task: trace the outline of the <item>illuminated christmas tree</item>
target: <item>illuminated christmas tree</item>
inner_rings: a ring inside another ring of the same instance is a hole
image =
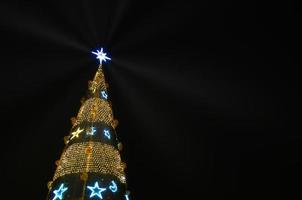
[[[114,119],[111,105],[108,100],[107,85],[105,81],[104,75],[102,67],[102,62],[111,59],[102,51],[91,52],[96,55],[100,62],[99,67],[94,77],[93,81],[89,81],[89,91],[86,100],[82,100],[82,105],[76,118],[72,118],[72,127],[69,135],[64,138],[65,147],[61,156],[56,162],[57,167],[52,181],[48,183],[49,193],[48,191],[47,200],[95,200],[99,199],[110,200],[128,200],[129,191],[127,191],[126,178],[124,170],[126,166],[121,160],[120,153],[122,145],[118,140],[115,129],[118,121]]]

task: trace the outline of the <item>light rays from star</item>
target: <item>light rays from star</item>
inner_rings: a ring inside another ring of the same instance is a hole
[[[17,12],[17,10],[8,7],[6,8],[3,7],[0,11],[6,15],[5,19],[0,21],[2,25],[7,27],[8,31],[10,29],[13,31],[20,32],[24,35],[28,35],[29,37],[41,39],[74,49],[82,51],[89,51],[89,47],[80,42],[72,35],[68,35],[62,30],[55,26],[53,26],[49,23],[45,23],[41,17],[34,16],[32,13],[25,13]]]

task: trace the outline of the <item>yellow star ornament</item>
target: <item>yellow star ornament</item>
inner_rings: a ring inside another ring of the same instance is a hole
[[[80,129],[79,126],[77,130],[72,132],[71,135],[72,133],[72,137],[69,139],[71,140],[76,137],[77,138],[78,138],[80,133],[83,132],[84,129]]]

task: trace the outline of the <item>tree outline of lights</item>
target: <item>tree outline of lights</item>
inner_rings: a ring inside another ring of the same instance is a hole
[[[93,97],[85,101],[85,102],[78,112],[77,119],[75,125],[77,125],[85,121],[92,122],[92,123],[99,122],[103,122],[114,127],[114,124],[113,113],[109,103],[105,100],[100,98]],[[91,114],[94,109],[96,110],[95,116]]]
[[[79,199],[89,198],[94,200],[98,199],[121,198],[129,200],[129,191],[124,191],[127,189],[125,172],[124,170],[126,165],[121,161],[120,148],[120,143],[116,149],[116,143],[107,144],[104,140],[115,139],[116,134],[115,129],[119,122],[114,118],[111,104],[108,100],[109,96],[107,91],[108,87],[104,76],[102,64],[111,59],[102,49],[90,52],[96,56],[100,63],[99,67],[93,79],[88,82],[89,93],[87,99],[81,100],[82,104],[78,113],[72,120],[72,129],[70,134],[64,137],[65,147],[60,158],[56,163],[57,167],[52,180],[48,184],[49,191],[48,196],[48,200]],[[101,140],[95,141],[95,138],[91,137],[103,129],[103,135],[100,133]],[[96,180],[94,176],[92,181],[89,173],[95,173],[101,178]],[[98,129],[99,125],[94,123],[106,123],[105,128]],[[80,186],[73,177],[79,175]],[[74,189],[81,189],[77,186],[83,188],[82,192],[74,192]],[[77,142],[68,143],[75,138]],[[69,185],[69,181],[75,181],[75,182]],[[121,183],[126,187],[119,187]],[[59,182],[53,182],[60,178]],[[54,183],[57,185],[52,189]],[[108,175],[111,176],[108,181]],[[119,194],[113,194],[117,192]]]

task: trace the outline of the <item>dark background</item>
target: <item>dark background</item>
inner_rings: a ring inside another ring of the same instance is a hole
[[[288,1],[281,2],[275,1],[155,1],[124,0],[74,1],[14,1],[0,3],[1,47],[1,167],[2,197],[8,195],[10,199],[45,199],[47,192],[46,183],[53,178],[55,167],[54,161],[58,159],[64,146],[63,138],[71,129],[70,117],[75,116],[80,106],[80,99],[87,92],[87,81],[93,77],[98,64],[90,50],[103,45],[113,60],[104,66],[110,89],[109,93],[115,114],[120,123],[117,132],[124,144],[123,159],[127,164],[128,185],[133,200],[246,199],[301,199],[302,175],[302,138],[299,126],[298,103],[298,83],[300,74],[293,66],[294,47],[296,42],[295,35],[300,25],[295,5]]]

